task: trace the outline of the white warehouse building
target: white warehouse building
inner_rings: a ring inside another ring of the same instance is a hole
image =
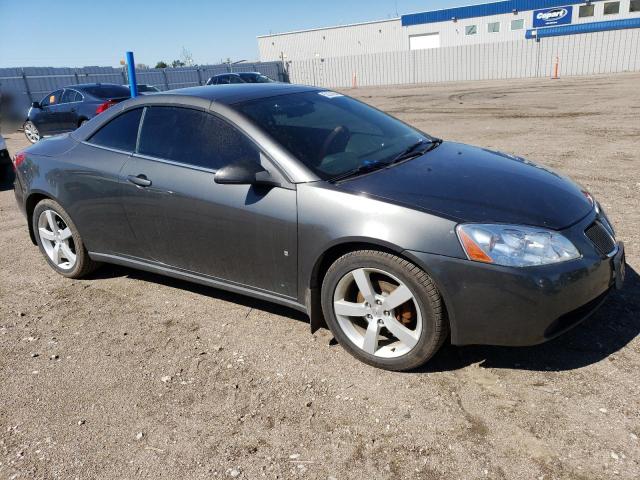
[[[509,0],[498,2],[409,14],[394,19],[258,36],[259,61],[291,61],[404,51],[435,49],[445,47],[514,41],[527,39],[533,42],[540,38],[625,29],[640,28],[640,0]]]

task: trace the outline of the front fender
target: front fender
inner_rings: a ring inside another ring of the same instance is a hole
[[[313,275],[319,258],[332,249],[341,244],[361,245],[365,247],[375,246],[398,253],[408,250],[412,250],[460,258],[466,258],[455,233],[456,222],[430,214],[362,195],[344,192],[325,182],[315,182],[298,185],[299,290],[301,296],[300,301],[304,303],[304,293],[307,289],[316,287],[313,283]]]

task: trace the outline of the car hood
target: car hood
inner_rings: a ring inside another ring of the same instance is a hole
[[[567,178],[522,158],[453,142],[443,142],[440,146],[419,157],[395,166],[341,182],[337,187],[342,190],[358,194],[366,194],[399,204],[441,215],[460,222],[505,223],[541,226],[553,229],[564,229],[586,216],[593,207],[581,188]]]

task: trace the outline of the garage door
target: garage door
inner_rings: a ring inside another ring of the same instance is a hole
[[[431,34],[415,35],[409,37],[410,43],[410,50],[416,50],[438,48],[440,47],[440,38],[439,33],[429,33]]]

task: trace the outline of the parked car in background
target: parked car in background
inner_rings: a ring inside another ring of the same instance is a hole
[[[151,93],[159,93],[160,91],[158,88],[152,85],[138,83],[137,85],[138,93],[142,94]],[[127,88],[128,90],[131,87],[127,84],[123,86]]]
[[[212,77],[207,80],[206,85],[210,85],[233,84],[238,84],[247,83],[236,73],[228,73],[226,74],[222,74],[216,75]]]
[[[0,134],[0,186],[4,186],[12,183],[14,179],[14,174],[12,162],[4,139]]]
[[[275,83],[275,81],[259,72],[240,72],[236,73],[228,73],[216,75],[208,79],[205,85],[235,84],[242,83]]]
[[[239,72],[238,74],[242,80],[248,83],[274,83],[274,80],[259,72]]]
[[[245,294],[308,312],[314,329],[325,321],[343,348],[366,363],[392,370],[406,370],[425,363],[449,337],[453,344],[533,345],[554,338],[579,323],[598,307],[613,288],[622,288],[625,269],[624,249],[601,206],[589,193],[567,178],[520,157],[435,138],[355,99],[319,88],[275,83],[208,88],[198,87],[144,96],[121,103],[73,133],[45,140],[16,155],[15,197],[26,218],[31,240],[38,245],[47,263],[60,275],[80,279],[102,262],[121,264]]]
[[[23,125],[25,135],[30,142],[34,143],[44,136],[49,136],[74,130],[90,119],[117,103],[130,97],[130,92],[128,88],[122,85],[102,83],[93,83],[68,86],[54,91],[48,94],[40,102],[34,102],[28,112],[26,121]]]

